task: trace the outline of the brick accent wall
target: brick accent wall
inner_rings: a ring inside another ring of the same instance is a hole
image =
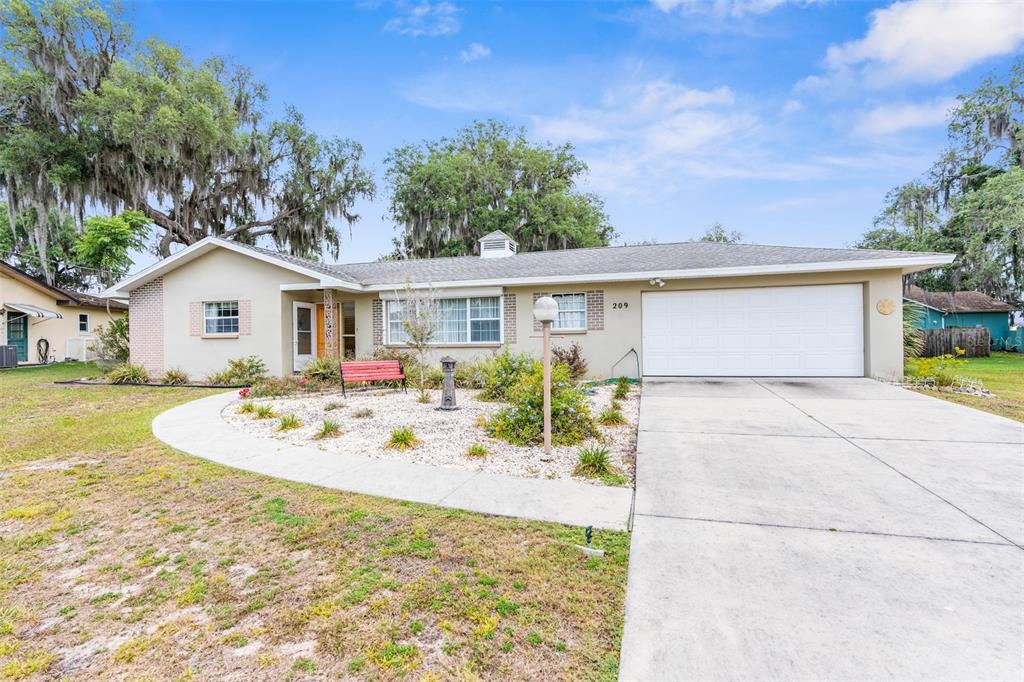
[[[239,300],[239,335],[252,335],[252,304],[251,300]]]
[[[384,341],[383,326],[384,319],[383,306],[383,301],[379,298],[372,301],[372,336],[374,345],[383,345]]]
[[[190,336],[202,336],[203,330],[203,306],[202,302],[189,302]]]
[[[532,296],[531,311],[539,298],[546,296],[550,296],[550,292],[534,292]],[[542,324],[534,319],[533,322],[533,332],[541,332],[543,329]],[[532,312],[531,317],[532,319]]]
[[[129,293],[130,359],[132,363],[142,365],[152,375],[160,375],[164,370],[164,333],[163,288],[162,278],[158,278]]]
[[[503,336],[505,344],[513,344],[517,342],[517,332],[516,325],[517,305],[516,294],[505,293],[503,296]]]
[[[603,290],[586,290],[587,322],[588,330],[592,330],[599,331],[604,330],[604,305]]]

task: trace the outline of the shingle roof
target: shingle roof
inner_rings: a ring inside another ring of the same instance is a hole
[[[504,258],[483,258],[472,256],[330,265],[331,273],[365,285],[401,284],[408,280],[414,282],[451,282],[472,280],[630,273],[636,272],[649,273],[653,276],[663,272],[679,270],[837,262],[935,255],[927,253],[856,249],[790,247],[702,242],[683,242],[666,244],[590,248],[522,253]]]
[[[273,250],[252,245],[235,242],[238,246],[242,246],[253,251],[275,258],[284,262],[311,270],[328,276],[358,284],[358,280],[354,279],[345,273],[339,270],[339,265],[326,264],[308,259],[278,252]]]
[[[105,298],[91,294],[61,288],[60,290],[66,293],[71,300],[81,306],[105,308],[109,305],[110,310],[128,310],[128,305],[116,299],[110,298]]]
[[[38,286],[52,293],[58,304],[106,308],[108,303],[111,310],[128,310],[127,305],[115,299],[109,299],[91,294],[71,290],[50,285],[32,276],[26,272],[7,263],[0,261],[0,269],[9,273],[20,277],[25,280],[29,280]]]
[[[1013,305],[995,299],[981,292],[975,291],[940,292],[928,292],[916,286],[910,286],[905,294],[906,298],[913,300],[943,312],[1010,312],[1016,309]]]

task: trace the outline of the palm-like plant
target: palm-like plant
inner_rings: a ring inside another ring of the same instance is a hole
[[[923,331],[919,325],[923,318],[923,311],[921,307],[912,303],[904,303],[902,310],[903,342],[903,354],[905,359],[918,356],[924,350],[924,338]]]

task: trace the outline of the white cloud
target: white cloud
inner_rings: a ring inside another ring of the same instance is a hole
[[[894,134],[909,129],[936,126],[946,123],[949,112],[957,103],[952,97],[929,102],[917,103],[901,103],[882,105],[865,112],[860,116],[855,126],[855,133],[866,136],[878,136]]]
[[[940,82],[989,58],[1012,53],[1024,40],[1024,5],[1017,1],[966,2],[962,0],[907,0],[870,12],[868,30],[863,38],[828,47],[824,63],[832,76],[858,76],[871,85],[882,86],[902,82]],[[813,77],[802,82],[803,87],[822,86],[821,78]]]
[[[762,15],[767,14],[785,4],[807,5],[816,4],[822,0],[675,0],[651,0],[652,4],[661,11],[666,13],[678,10],[687,13],[710,13],[718,16],[739,18],[749,15]]]
[[[489,47],[477,42],[473,42],[466,49],[461,50],[459,54],[461,61],[466,62],[471,62],[486,58],[491,55],[491,51]]]
[[[423,36],[434,37],[457,33],[462,28],[458,15],[458,8],[444,0],[432,4],[429,0],[425,0],[415,5],[400,4],[401,15],[390,19],[385,25],[383,29],[416,37]]]
[[[625,193],[671,192],[689,176],[710,177],[737,177],[752,171],[738,150],[744,149],[741,141],[750,139],[760,126],[758,117],[737,107],[731,88],[693,89],[667,79],[653,80],[608,91],[599,104],[587,107],[570,107],[558,115],[532,116],[534,136],[542,140],[555,143],[570,142],[576,144],[590,167],[588,187],[598,191]]]
[[[783,105],[780,112],[784,115],[789,115],[797,113],[804,109],[803,103],[797,99],[788,99]]]

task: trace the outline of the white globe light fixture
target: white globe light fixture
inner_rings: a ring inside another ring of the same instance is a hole
[[[558,310],[558,304],[551,296],[545,296],[537,299],[534,304],[533,311],[534,319],[542,323],[551,323],[557,318]]]
[[[551,449],[551,372],[550,349],[550,334],[551,324],[557,319],[558,311],[558,304],[551,296],[545,296],[537,299],[533,308],[534,319],[542,324],[543,332],[543,368],[544,374],[543,378],[544,398],[544,450],[546,455],[550,455]]]

